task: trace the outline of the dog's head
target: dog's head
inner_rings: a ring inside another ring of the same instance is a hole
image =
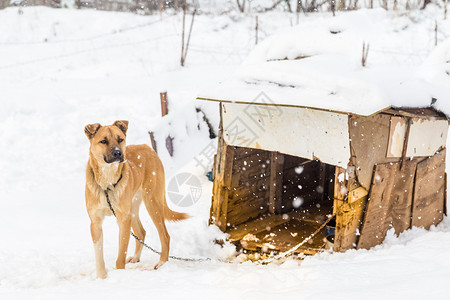
[[[110,164],[116,162],[120,163],[124,162],[126,147],[126,134],[128,126],[128,121],[115,121],[113,125],[103,126],[98,123],[92,124],[85,126],[85,133],[90,142],[90,154],[96,159],[99,164]]]

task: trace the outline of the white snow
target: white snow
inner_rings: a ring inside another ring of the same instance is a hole
[[[166,299],[272,299],[276,298],[317,299],[323,298],[344,299],[450,299],[450,218],[428,231],[414,227],[397,238],[391,231],[383,244],[370,250],[325,253],[307,258],[302,262],[290,260],[284,263],[261,266],[253,263],[227,264],[214,261],[200,263],[171,261],[157,271],[149,271],[159,257],[144,248],[141,262],[119,270],[114,269],[117,252],[118,228],[112,216],[104,221],[104,249],[108,279],[95,280],[95,259],[84,201],[84,169],[87,161],[89,144],[82,128],[87,124],[97,122],[108,125],[120,118],[130,120],[127,140],[129,144],[150,143],[147,131],[153,130],[166,171],[166,182],[181,172],[191,172],[200,179],[202,192],[199,202],[188,208],[177,207],[169,200],[170,208],[190,213],[194,217],[184,222],[167,224],[171,239],[171,254],[186,257],[224,258],[233,254],[234,248],[228,245],[222,248],[213,241],[224,236],[217,228],[208,226],[212,184],[204,175],[207,170],[199,162],[206,163],[217,142],[209,139],[207,126],[195,109],[200,106],[216,129],[218,124],[218,104],[194,100],[198,92],[226,79],[245,58],[254,45],[254,17],[245,15],[200,15],[196,17],[186,68],[179,68],[180,15],[144,16],[83,10],[58,10],[36,7],[24,8],[21,16],[15,8],[0,10],[0,129],[1,146],[0,171],[0,299],[123,299],[128,296],[137,299],[161,298]],[[349,13],[368,26],[373,22],[381,23],[378,38],[397,51],[392,55],[372,40],[368,66],[385,64],[418,67],[434,47],[430,39],[437,8],[420,15],[397,16],[376,11]],[[290,25],[291,21],[282,12],[259,15],[261,30],[260,39]],[[141,219],[147,232],[147,242],[159,250],[158,234],[146,212],[142,210]],[[299,18],[302,24],[327,22],[344,31],[328,14],[313,14]],[[160,118],[159,94],[168,91],[169,116]],[[167,134],[174,136],[175,157],[171,158],[164,147]],[[431,80],[444,74],[438,69],[428,67]],[[429,63],[446,64],[444,53]],[[450,22],[439,21],[443,32],[449,28]],[[130,240],[129,254],[134,250],[134,242]],[[393,31],[384,32],[391,25],[396,25]]]
[[[423,32],[430,20],[422,16],[407,15],[399,16],[381,9],[361,10],[326,19],[319,18],[307,20],[299,25],[285,30],[270,37],[255,48],[231,78],[222,82],[218,86],[208,88],[200,93],[199,98],[230,101],[261,103],[257,97],[261,91],[265,92],[273,103],[318,108],[367,116],[392,106],[397,107],[430,107],[433,98],[438,99],[435,106],[450,116],[450,102],[446,96],[450,93],[450,77],[448,73],[448,56],[446,62],[441,58],[448,54],[448,40],[438,47],[421,66],[407,60],[402,62],[386,61],[386,53],[391,48],[421,60],[430,52],[422,52],[431,37]],[[363,43],[370,45],[368,55],[367,66],[363,67],[361,63]],[[430,72],[439,72],[440,76],[438,81]],[[445,22],[442,26],[448,30],[449,23]],[[435,67],[436,60],[440,61],[439,69]]]

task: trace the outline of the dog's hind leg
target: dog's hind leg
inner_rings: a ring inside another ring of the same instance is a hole
[[[139,210],[140,204],[142,200],[142,193],[138,192],[133,200],[132,213],[132,219],[131,224],[134,234],[143,242],[144,242],[146,234],[146,232],[143,227],[139,218]],[[142,252],[143,246],[138,240],[136,240],[136,244],[134,256],[128,257],[127,259],[127,263],[135,263],[140,261],[140,257]]]

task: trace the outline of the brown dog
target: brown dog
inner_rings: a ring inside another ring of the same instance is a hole
[[[157,229],[161,244],[161,252],[160,259],[154,268],[158,268],[168,261],[170,238],[165,225],[165,220],[176,221],[186,219],[188,215],[170,210],[167,205],[165,197],[165,177],[162,163],[154,151],[146,145],[134,145],[126,146],[126,134],[128,126],[128,121],[117,121],[111,126],[102,126],[98,123],[85,126],[85,133],[90,141],[90,148],[89,159],[86,171],[86,188],[85,193],[87,210],[91,221],[91,233],[94,245],[96,262],[96,273],[98,278],[106,278],[106,273],[103,252],[103,245],[102,222],[105,216],[111,216],[115,213],[119,227],[119,250],[116,265],[116,269],[124,269],[126,262],[139,262],[143,245],[136,240],[136,248],[134,256],[130,257],[126,260],[126,255],[132,226],[134,233],[140,240],[144,241],[146,233],[139,219],[139,209],[142,199]],[[109,206],[107,198],[111,202],[112,210]]]

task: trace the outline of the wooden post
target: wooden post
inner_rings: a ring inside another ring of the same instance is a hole
[[[256,20],[255,31],[255,45],[258,44],[258,16],[256,16]]]
[[[168,101],[167,92],[161,92],[160,94],[161,106],[161,110],[162,116],[164,116],[168,114]],[[170,136],[166,137],[166,148],[168,151],[171,157],[173,157],[174,149],[173,144],[173,140],[174,138],[169,135]]]
[[[345,204],[346,198],[348,193],[347,190],[346,170],[340,167],[336,167],[335,170],[334,191],[333,214],[336,214],[336,227],[335,240],[333,249],[336,251],[341,251],[340,245],[343,238],[342,218],[340,212],[344,209],[343,207]]]
[[[169,135],[169,136],[166,137],[166,148],[168,151],[171,157],[173,157],[174,150],[173,146],[173,142],[174,138]]]
[[[239,0],[235,0],[237,1],[237,5],[239,9],[240,12],[243,13],[245,9],[245,0],[243,0],[242,5]]]
[[[412,123],[411,118],[407,118],[406,131],[403,146],[401,159],[400,164],[400,170],[403,170],[404,164],[405,166],[407,148],[408,144],[409,137],[411,124]]]
[[[182,65],[183,67],[186,60],[188,50],[190,42],[190,39],[194,22],[195,16],[197,11],[198,10],[194,9],[192,17],[189,31],[186,46],[184,52],[182,63],[184,64]]]
[[[365,42],[363,42],[362,54],[362,58],[361,63],[362,61],[362,66],[365,67],[367,62],[368,53],[369,51],[369,46],[371,45],[367,44],[367,49],[366,46]]]
[[[227,228],[227,221],[228,207],[229,193],[231,185],[232,173],[235,151],[235,147],[226,144],[223,139],[223,128],[222,105],[220,102],[220,117],[217,153],[215,158],[213,174],[214,172],[213,192],[209,223],[218,226],[221,230],[225,232]]]
[[[168,114],[168,103],[167,92],[161,92],[160,95],[161,106],[161,110],[162,116],[164,116]]]
[[[435,46],[437,46],[438,42],[438,27],[437,20],[435,20]]]
[[[182,34],[181,57],[181,66],[184,66],[184,45],[185,25],[186,6],[186,0],[183,0],[182,7],[183,11],[182,20]]]
[[[299,22],[299,18],[300,10],[301,10],[303,5],[302,4],[302,0],[297,0],[296,15],[296,23],[298,26]],[[334,0],[332,0],[333,3]]]
[[[217,155],[217,159],[214,182],[213,193],[213,198],[211,211],[212,213],[210,223],[217,225],[221,230],[225,232],[227,228],[228,201],[231,182],[234,153],[234,146],[229,146],[222,140],[220,144],[221,148]]]
[[[152,131],[147,132],[149,133],[150,138],[152,147],[155,152],[157,152],[157,148],[155,139],[154,138],[154,132]]]
[[[280,214],[282,210],[282,190],[283,192],[282,186],[283,176],[284,156],[283,154],[273,151],[270,156],[270,168],[269,205],[269,212],[272,214]]]
[[[447,18],[447,4],[448,0],[445,0],[444,3],[444,20],[448,19]]]

